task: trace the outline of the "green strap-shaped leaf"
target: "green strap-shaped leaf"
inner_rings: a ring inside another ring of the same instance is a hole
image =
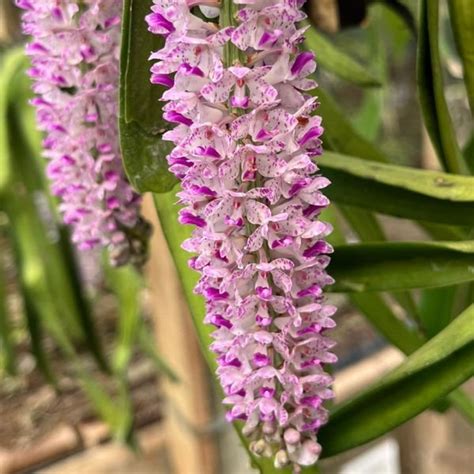
[[[357,293],[353,292],[348,294],[351,301],[364,315],[368,320],[385,338],[389,342],[401,350],[404,354],[409,355],[422,346],[427,341],[426,337],[407,322],[405,322],[395,315],[391,307],[381,294],[373,292]],[[469,396],[460,389],[456,389],[443,400],[444,405],[448,400],[468,421],[472,422],[474,413],[469,411],[469,407],[474,403]],[[409,292],[396,292],[393,296],[405,310],[408,316],[415,316],[416,320],[420,320],[419,312]],[[329,237],[330,243],[334,245],[341,245],[345,243],[345,239],[335,215],[330,208],[325,211],[324,218],[333,225],[334,231]],[[366,232],[368,238],[380,237],[380,232],[370,234]]]
[[[145,325],[141,324],[139,328],[138,343],[141,349],[153,363],[157,371],[166,376],[173,382],[177,383],[180,382],[179,377],[169,364],[158,352],[156,346],[156,341],[153,335]]]
[[[118,301],[119,314],[118,321],[117,341],[114,353],[113,363],[114,369],[117,373],[122,374],[126,373],[133,351],[136,341],[137,343],[139,329],[141,325],[141,311],[139,293],[143,286],[142,280],[136,269],[130,266],[126,266],[118,268],[112,268],[108,262],[108,256],[104,256],[103,263],[107,284],[114,293]]]
[[[455,202],[467,202],[472,203],[474,199],[474,178],[448,174],[436,171],[422,170],[401,166],[370,162],[356,158],[329,152],[319,159],[322,166],[332,169],[349,169],[353,175],[370,179],[380,183],[397,187],[435,198]]]
[[[348,206],[338,206],[341,212],[346,220],[362,242],[383,242],[387,240],[383,229],[379,223],[375,215],[364,210]],[[409,317],[418,320],[418,311],[415,302],[411,293],[407,292],[396,292],[392,293],[393,297],[406,312]]]
[[[376,216],[371,213],[357,207],[340,205],[338,208],[350,226],[363,242],[369,242],[384,241],[386,240],[383,229]]]
[[[25,128],[35,128],[34,115],[28,114],[30,122],[20,119],[25,111],[30,112],[30,107],[23,98],[27,95],[21,88],[13,88],[13,92],[9,97],[10,106],[8,112],[8,132],[10,152],[12,162],[14,185],[8,189],[8,199],[18,199],[18,187],[24,187],[28,192],[21,198],[24,206],[11,216],[12,221],[22,212],[29,212],[30,226],[36,229],[34,239],[40,254],[52,301],[64,324],[73,338],[82,339],[95,357],[100,367],[106,371],[107,365],[93,320],[92,312],[83,287],[80,274],[67,229],[54,223],[53,210],[47,207],[49,194],[43,172],[43,167],[38,157],[40,150],[31,148]],[[51,218],[50,222],[42,221],[37,200],[41,197],[44,201]],[[58,233],[57,242],[48,238],[48,231]],[[22,87],[28,87],[28,82],[23,82]],[[33,239],[31,231],[28,238]]]
[[[158,371],[176,382],[178,378],[167,362],[158,355],[154,346],[155,342],[144,321],[140,301],[140,294],[144,287],[144,282],[142,277],[135,268],[129,265],[118,268],[111,267],[108,261],[108,257],[104,254],[103,263],[107,284],[115,295],[118,301],[119,312],[116,342],[113,358],[113,364],[114,372],[120,377],[125,377],[136,345],[140,346],[147,356],[151,359]]]
[[[458,389],[454,391],[449,395],[449,399],[458,410],[465,418],[472,425],[474,425],[474,398],[463,391]]]
[[[461,174],[468,171],[457,143],[453,125],[445,98],[442,74],[442,67],[439,49],[439,0],[420,0],[420,30],[418,46],[417,67],[417,79],[419,95],[424,119],[427,130],[442,166],[449,172]]]
[[[177,189],[165,194],[154,195],[154,200],[155,206],[160,222],[161,227],[176,267],[196,329],[199,335],[199,339],[203,353],[207,361],[211,368],[216,369],[216,364],[213,355],[209,352],[208,348],[212,340],[210,336],[212,329],[203,322],[205,311],[203,298],[195,294],[193,290],[197,283],[199,276],[197,272],[191,271],[188,265],[190,254],[181,248],[182,242],[190,237],[192,228],[178,223],[178,208],[176,195]]]
[[[341,50],[328,40],[313,27],[310,27],[305,34],[305,46],[307,49],[315,52],[317,61],[321,68],[331,72],[343,79],[359,85],[368,87],[381,86],[380,80],[368,71],[367,67],[360,64]]]
[[[139,192],[166,192],[173,188],[178,180],[169,172],[166,157],[172,148],[171,144],[162,140],[165,124],[162,117],[162,104],[159,100],[164,90],[161,86],[151,84],[149,71],[152,63],[148,60],[151,52],[158,50],[163,46],[163,37],[148,32],[144,18],[150,12],[150,3],[139,0],[123,0],[124,8],[122,20],[122,40],[120,66],[120,114],[119,121],[121,148],[124,167],[131,183]]]
[[[398,0],[379,0],[381,3],[391,9],[394,13],[398,15],[405,24],[408,29],[409,29],[413,36],[417,37],[417,30],[416,21],[409,7],[405,5],[405,4]]]
[[[464,75],[464,80],[466,87],[472,115],[474,116],[474,2],[471,0],[451,0],[447,2],[449,7],[451,22],[455,40],[460,57],[463,65]]]
[[[380,436],[413,417],[453,390],[474,374],[474,305],[471,306],[456,318],[449,326],[409,357],[396,369],[383,378],[380,382],[352,400],[334,409],[330,421],[319,433],[319,440],[324,447],[323,456],[331,456],[365,443]]]
[[[0,58],[0,149],[0,197],[4,196],[7,189],[10,186],[12,178],[12,168],[10,158],[8,132],[8,113],[10,85],[13,78],[21,68],[24,63],[24,52],[20,49],[15,49],[4,55]]]
[[[317,160],[322,172],[334,183],[325,191],[329,198],[341,204],[345,204],[400,217],[454,225],[470,226],[474,225],[474,178],[380,163],[369,162],[363,159],[327,152]]]
[[[453,310],[454,302],[457,291],[457,286],[446,286],[448,287],[425,289],[422,293],[420,303],[420,315],[422,324],[428,338],[432,337],[438,333],[449,324],[453,316]]]
[[[474,241],[464,242],[393,242],[336,246],[329,270],[330,274],[335,278],[336,283],[331,287],[331,291],[348,292],[383,291],[404,290],[418,288],[430,288],[451,285],[474,280]]]
[[[386,17],[391,13],[381,6],[373,5],[369,12],[369,24],[367,30],[367,44],[369,51],[369,55],[372,69],[377,72],[377,76],[381,78],[384,83],[388,82],[387,65],[387,28],[390,24]],[[353,124],[358,133],[368,140],[372,141],[376,140],[382,127],[382,123],[384,100],[388,90],[384,87],[363,90],[363,97],[361,105],[352,119]]]
[[[368,140],[360,135],[337,105],[334,99],[322,88],[318,88],[309,92],[319,98],[320,104],[317,113],[321,115],[323,119],[323,124],[325,129],[323,138],[327,149],[329,144],[329,148],[337,152],[362,158],[368,160],[383,162],[388,162],[388,160],[382,152]]]
[[[392,344],[400,349],[406,354],[410,354],[424,344],[424,338],[415,330],[410,328],[401,320],[395,316],[392,310],[381,295],[374,293],[351,293],[350,298],[355,305],[367,318],[374,327]]]

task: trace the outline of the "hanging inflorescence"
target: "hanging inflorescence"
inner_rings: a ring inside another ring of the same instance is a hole
[[[52,191],[60,200],[60,208],[65,223],[71,226],[73,240],[82,251],[102,246],[109,248],[112,263],[119,264],[130,262],[138,264],[143,262],[146,252],[146,243],[150,230],[149,225],[139,215],[140,196],[133,191],[124,174],[120,157],[117,121],[118,108],[119,50],[122,1],[116,0],[17,0],[17,5],[25,10],[23,17],[23,31],[33,38],[27,49],[33,63],[29,73],[34,81],[35,98],[31,101],[36,106],[38,126],[45,132],[44,155],[49,161],[47,171],[52,183]]]
[[[322,151],[321,118],[313,113],[317,106],[316,99],[304,93],[317,85],[308,77],[316,68],[313,54],[299,50],[305,31],[297,26],[304,18],[301,0],[227,0],[221,6],[210,1],[154,0],[153,12],[146,18],[151,32],[165,36],[165,47],[153,54],[152,82],[166,86],[164,118],[177,126],[163,136],[176,146],[168,157],[170,169],[181,181],[180,202],[184,205],[179,217],[181,223],[195,225],[192,237],[183,244],[184,248],[197,255],[190,260],[190,266],[202,274],[195,291],[206,299],[206,322],[215,326],[212,349],[216,353],[219,366],[217,372],[225,394],[229,420],[244,420],[243,433],[251,439],[251,449],[258,455],[273,457],[276,467],[292,464],[295,471],[317,461],[321,449],[317,442],[317,431],[329,418],[323,402],[333,396],[329,387],[332,380],[322,367],[337,360],[329,350],[334,344],[324,333],[333,326],[334,307],[325,303],[322,289],[333,281],[326,272],[332,247],[323,239],[332,231],[330,225],[317,218],[330,201],[321,192],[330,182],[319,174],[315,159]],[[220,25],[213,20],[220,14]]]

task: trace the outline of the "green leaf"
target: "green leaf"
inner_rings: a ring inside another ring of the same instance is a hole
[[[335,278],[336,283],[331,287],[331,291],[346,292],[385,291],[400,290],[446,286],[474,280],[474,240],[463,242],[394,242],[336,246],[328,272]]]
[[[13,78],[22,67],[25,60],[23,51],[20,49],[16,49],[4,54],[0,59],[0,63],[1,67],[0,71],[0,198],[3,197],[12,180],[12,167],[10,157],[8,131],[8,114],[10,86]]]
[[[324,141],[333,150],[337,152],[362,158],[369,160],[383,162],[388,162],[387,157],[375,146],[368,140],[359,134],[347,118],[347,114],[343,113],[337,105],[334,99],[326,92],[321,88],[310,91],[310,93],[319,97],[320,101],[320,105],[317,112],[322,116],[325,129],[324,136]]]
[[[37,226],[31,224],[31,208],[19,199],[7,201],[5,210],[10,220],[10,228],[14,252],[15,266],[18,274],[17,278],[30,340],[32,353],[35,359],[38,368],[48,382],[56,386],[56,379],[50,367],[44,341],[44,329],[52,325],[51,321],[56,317],[56,310],[52,303],[47,286],[42,264],[39,257],[35,240],[31,238],[32,232],[37,232]]]
[[[409,29],[413,36],[417,37],[417,30],[416,21],[410,9],[405,4],[398,0],[380,0],[382,4],[389,8],[397,15],[402,19],[408,29]]]
[[[103,257],[103,265],[107,284],[112,290],[118,301],[118,328],[117,341],[113,356],[114,364],[114,369],[118,374],[122,374],[126,373],[138,335],[141,324],[140,292],[143,287],[143,282],[136,269],[131,266],[124,266],[119,268],[111,267],[108,261],[108,256]]]
[[[371,67],[376,71],[378,76],[386,83],[388,79],[387,70],[387,28],[390,24],[386,18],[388,12],[380,6],[376,5],[370,9],[369,18],[369,24],[367,30],[369,54],[371,59]],[[385,88],[371,89],[363,90],[363,97],[362,104],[352,119],[355,128],[360,135],[373,142],[378,136],[382,126],[382,115],[384,103],[384,97],[386,93]]]
[[[439,49],[439,0],[420,0],[420,29],[417,60],[417,79],[420,102],[426,127],[441,164],[447,171],[458,174],[466,173],[467,169],[462,157],[456,138],[452,121],[444,94],[443,73]]]
[[[156,349],[156,341],[153,337],[148,328],[142,323],[139,329],[138,342],[140,347],[146,355],[150,358],[158,372],[167,376],[171,381],[177,383],[181,381],[176,373],[170,366],[166,360],[162,358]]]
[[[317,60],[320,67],[333,73],[343,79],[361,86],[370,87],[376,87],[381,86],[380,80],[368,71],[368,68],[358,63],[353,59],[318,32],[314,27],[310,27],[306,32],[305,47],[309,50],[313,51],[316,55]]]
[[[464,229],[460,227],[448,226],[449,225],[438,224],[431,222],[427,222],[419,221],[418,223],[422,229],[423,229],[435,240],[466,240],[468,237],[468,235]]]
[[[154,195],[154,200],[155,206],[163,233],[176,266],[177,272],[180,279],[193,320],[194,324],[199,335],[199,341],[203,352],[210,367],[216,369],[216,364],[213,355],[209,352],[208,348],[212,340],[210,335],[212,331],[211,327],[204,324],[203,320],[205,312],[204,302],[202,297],[194,293],[194,288],[198,282],[199,276],[197,272],[191,271],[188,265],[188,261],[192,256],[181,248],[181,244],[191,236],[192,227],[183,225],[178,222],[178,215],[179,207],[176,203],[177,199],[176,196],[177,188],[171,192],[166,194]]]
[[[349,206],[338,206],[341,212],[353,230],[355,231],[362,242],[382,242],[387,240],[383,229],[374,215],[366,211]],[[418,321],[418,311],[414,300],[410,292],[396,292],[391,295],[405,311],[409,317],[414,318]]]
[[[320,430],[318,438],[323,447],[323,456],[328,457],[368,442],[384,434],[420,413],[442,397],[448,394],[474,374],[474,327],[472,323],[474,316],[474,305],[471,306],[456,318],[449,326],[409,357],[397,368],[384,377],[381,381],[358,396],[334,409],[329,423]]]
[[[107,424],[112,432],[116,440],[123,442],[129,441],[131,437],[133,420],[133,408],[128,385],[125,379],[119,380],[116,392],[116,396],[113,398],[107,393],[100,383],[95,380],[84,370],[80,364],[76,364],[75,368],[81,388],[86,394],[96,412]]]
[[[406,354],[410,354],[423,345],[425,341],[422,335],[395,316],[392,310],[381,295],[374,293],[350,293],[351,300],[355,305],[367,318],[374,327],[392,344],[400,349]]]
[[[455,40],[460,57],[463,65],[464,79],[470,105],[471,111],[474,117],[474,3],[470,0],[451,0],[448,2],[452,27]]]
[[[474,133],[473,133],[464,147],[463,152],[466,161],[469,168],[471,172],[471,174],[474,174]]]
[[[39,158],[40,150],[30,148],[32,142],[27,139],[27,128],[35,128],[34,115],[28,114],[29,122],[21,119],[22,114],[30,112],[31,108],[24,100],[27,94],[24,88],[29,86],[29,82],[22,82],[19,77],[15,82],[23,87],[13,88],[9,98],[10,104],[8,116],[8,134],[11,158],[14,165],[12,186],[8,191],[8,199],[18,199],[18,187],[24,187],[27,192],[22,198],[23,205],[11,217],[12,221],[17,218],[18,213],[27,213],[31,228],[37,232],[30,231],[28,238],[35,240],[43,267],[52,302],[73,339],[83,339],[102,370],[107,371],[107,365],[93,320],[92,312],[84,290],[69,234],[65,227],[56,225],[54,214],[54,210],[50,207],[52,203],[44,176],[42,163]],[[48,237],[48,233],[57,235],[52,239]],[[46,213],[50,215],[46,218],[42,217]],[[41,211],[38,203],[41,198]]]
[[[423,327],[428,338],[432,337],[439,333],[442,329],[448,325],[453,316],[453,310],[454,302],[457,291],[457,286],[447,286],[449,287],[427,289],[422,292],[419,308],[419,313]]]
[[[474,425],[474,398],[471,396],[460,390],[455,390],[449,395],[449,399],[461,414],[469,421],[471,425]]]
[[[140,192],[166,192],[172,189],[178,180],[168,171],[166,156],[171,150],[171,143],[162,141],[162,135],[165,130],[165,123],[162,117],[162,108],[160,98],[164,90],[161,86],[151,84],[149,55],[153,51],[161,49],[163,45],[163,38],[148,31],[144,19],[149,12],[150,4],[139,0],[124,0],[124,11],[122,21],[122,40],[120,66],[120,114],[119,123],[122,158],[127,175],[132,185]]]
[[[55,291],[53,298],[61,298],[67,306],[64,310],[72,313],[77,320],[84,337],[86,347],[90,350],[101,370],[105,372],[110,372],[106,357],[103,350],[101,340],[94,321],[94,312],[89,301],[79,266],[73,247],[69,230],[63,225],[59,227],[59,240],[54,247],[57,252],[46,253],[45,256],[48,266],[49,273],[55,272],[55,276],[53,284]]]
[[[351,206],[344,206],[340,205],[338,207],[345,219],[356,233],[362,242],[366,242],[385,241],[386,239],[382,228],[376,216],[365,210]]]
[[[385,338],[389,342],[408,355],[412,353],[426,342],[426,337],[415,328],[409,321],[405,321],[396,316],[391,307],[380,293],[349,293],[348,295],[353,305],[361,311],[368,320]],[[446,400],[441,400],[445,405],[451,403],[469,422],[473,422],[474,413],[469,411],[469,406],[473,403],[468,395],[459,388],[448,395]],[[420,317],[418,309],[409,292],[391,294],[405,310],[408,316],[416,316],[417,321]],[[329,237],[332,245],[340,245],[346,242],[340,230],[339,224],[333,213],[329,212],[331,207],[326,211],[325,219],[333,225],[334,231]],[[369,238],[374,237],[369,234]]]
[[[317,160],[322,172],[334,183],[326,191],[327,196],[338,203],[359,207],[386,214],[407,218],[454,225],[472,226],[474,222],[474,178],[454,175],[433,171],[415,169],[382,163],[376,163],[331,152],[327,152]]]

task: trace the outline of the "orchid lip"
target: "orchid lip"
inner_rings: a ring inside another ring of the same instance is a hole
[[[151,79],[152,84],[157,84],[162,85],[169,88],[173,87],[174,83],[173,79],[168,75],[166,74],[152,74]]]
[[[314,54],[311,52],[306,52],[308,51],[304,52],[301,52],[296,58],[291,68],[291,73],[294,75],[298,75],[303,69],[307,63],[314,60]]]

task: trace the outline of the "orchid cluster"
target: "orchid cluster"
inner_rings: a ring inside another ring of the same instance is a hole
[[[133,191],[124,174],[120,156],[117,125],[119,63],[118,59],[122,2],[117,0],[17,0],[17,5],[25,11],[23,15],[23,30],[34,39],[26,48],[32,59],[32,68],[28,71],[34,82],[35,97],[31,102],[36,106],[39,128],[45,132],[44,155],[49,161],[47,171],[52,183],[52,191],[61,201],[60,208],[65,223],[72,226],[72,239],[82,251],[103,246],[109,248],[112,263],[119,265],[130,261],[139,264],[143,261],[150,227],[139,215],[140,196]]]
[[[164,118],[177,126],[163,135],[176,146],[168,157],[170,169],[180,180],[182,188],[178,195],[182,208],[179,218],[181,223],[195,225],[192,237],[183,243],[183,248],[197,255],[190,260],[190,266],[202,274],[195,291],[206,299],[206,322],[215,326],[211,348],[217,355],[218,375],[224,391],[229,421],[244,420],[243,430],[255,454],[273,458],[276,467],[292,465],[295,472],[317,461],[321,449],[317,441],[317,431],[329,418],[323,402],[333,396],[330,386],[332,379],[324,370],[324,364],[336,362],[336,356],[329,351],[334,344],[324,333],[335,325],[332,317],[336,309],[325,302],[322,289],[333,281],[326,271],[332,247],[324,240],[331,230],[331,226],[317,218],[329,202],[321,191],[330,182],[320,175],[314,160],[322,151],[321,118],[313,114],[318,102],[305,92],[317,86],[308,76],[316,69],[313,53],[299,51],[305,29],[297,26],[305,17],[301,10],[304,0],[225,0],[222,6],[211,1],[175,0],[154,0],[153,12],[146,17],[150,31],[165,37],[164,48],[152,54],[152,83],[166,86]],[[215,21],[220,12],[221,25]]]

